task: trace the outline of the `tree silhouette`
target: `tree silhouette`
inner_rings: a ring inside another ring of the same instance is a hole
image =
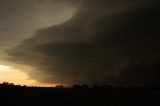
[[[84,84],[85,85],[80,85],[77,84],[73,85],[73,88],[89,88],[88,85]]]
[[[104,88],[112,88],[112,86],[108,84],[104,85]]]
[[[3,82],[2,82],[1,86],[4,87],[16,86],[15,85],[14,83],[10,83],[5,81]]]
[[[95,83],[92,88],[97,89],[98,87]]]
[[[81,86],[77,84],[73,85],[73,88],[81,88]]]
[[[62,85],[56,85],[55,88],[64,88],[64,86]]]
[[[82,88],[89,88],[88,85],[85,84],[80,87]]]

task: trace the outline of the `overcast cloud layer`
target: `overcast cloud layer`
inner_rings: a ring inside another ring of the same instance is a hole
[[[68,1],[76,4],[73,5],[77,5],[78,10],[76,14],[69,20],[61,24],[39,29],[35,32],[34,36],[30,38],[25,40],[20,44],[14,48],[10,48],[5,51],[9,54],[8,60],[15,62],[19,64],[25,64],[36,68],[28,75],[32,78],[42,82],[65,83],[73,84],[74,83],[78,83],[95,84],[93,83],[102,84],[125,85],[129,84],[137,86],[155,86],[159,85],[160,81],[160,45],[159,41],[160,37],[160,5],[159,0],[72,0]],[[61,2],[65,3],[63,0]],[[52,2],[51,0],[48,2]]]

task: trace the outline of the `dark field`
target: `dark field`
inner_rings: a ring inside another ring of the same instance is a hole
[[[7,88],[4,87],[0,88],[0,93],[1,101],[0,106],[7,106],[5,105],[15,106],[19,105],[20,106],[32,106],[30,105],[39,106],[66,106],[118,106],[120,105],[125,106],[123,105],[132,106],[144,106],[148,105],[152,106],[156,106],[160,105],[160,89],[139,88],[129,89],[102,89],[78,88],[50,88],[24,88],[26,87],[22,88],[15,87]]]

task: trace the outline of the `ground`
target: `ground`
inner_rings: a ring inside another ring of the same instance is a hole
[[[64,106],[118,106],[120,105],[125,106],[140,106],[144,105],[144,106],[148,105],[152,106],[158,103],[160,99],[160,89],[142,88],[124,89],[120,88],[112,89],[114,88],[105,89],[101,89],[81,88],[48,88],[20,87],[1,87],[0,90],[1,102],[1,106],[8,106],[6,105],[15,106]]]

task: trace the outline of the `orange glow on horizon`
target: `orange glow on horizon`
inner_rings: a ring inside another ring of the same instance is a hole
[[[33,86],[48,87],[53,87],[57,85],[58,84],[48,83],[42,83],[35,80],[29,78],[27,74],[13,67],[4,65],[0,65],[0,83],[4,82],[4,81],[8,82],[13,83],[16,85],[20,85]]]

